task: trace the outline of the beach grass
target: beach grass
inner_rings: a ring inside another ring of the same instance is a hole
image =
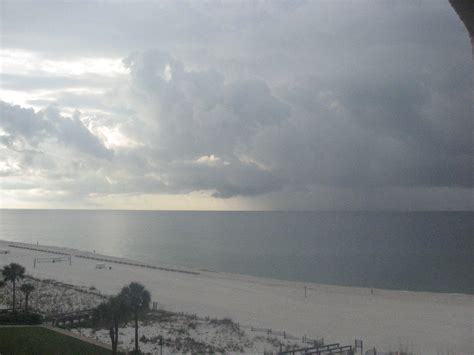
[[[25,354],[46,355],[67,354],[102,355],[113,353],[111,351],[66,335],[61,334],[45,328],[30,326],[23,327],[0,327],[0,354],[7,354],[21,355]]]

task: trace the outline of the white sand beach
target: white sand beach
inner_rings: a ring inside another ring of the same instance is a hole
[[[283,330],[300,337],[324,338],[326,342],[354,343],[354,339],[363,339],[365,349],[372,347],[386,351],[405,348],[418,354],[474,354],[473,330],[474,308],[474,295],[468,295],[383,290],[362,288],[334,286],[260,278],[234,274],[177,268],[161,264],[154,268],[140,266],[138,262],[72,249],[4,241],[0,241],[0,249],[10,251],[6,254],[0,254],[0,266],[13,262],[23,264],[29,275],[43,279],[52,279],[80,286],[93,287],[105,294],[117,293],[122,286],[132,281],[138,281],[144,284],[161,307],[168,310],[188,312],[204,317],[229,317],[243,325]],[[72,254],[71,261],[37,263],[34,268],[34,259],[44,257],[60,257],[57,253]],[[105,264],[104,268],[96,269],[98,263]],[[138,265],[123,264],[123,262],[134,263]],[[307,286],[307,298],[304,290]]]

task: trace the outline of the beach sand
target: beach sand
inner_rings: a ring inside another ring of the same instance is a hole
[[[363,340],[365,349],[373,347],[384,351],[405,349],[420,354],[474,354],[473,330],[474,308],[474,295],[468,295],[384,290],[363,288],[334,286],[269,279],[233,274],[180,268],[164,265],[155,265],[160,268],[150,268],[139,262],[72,249],[4,241],[0,241],[0,250],[8,250],[9,254],[0,254],[0,266],[14,262],[22,264],[30,275],[44,279],[52,279],[80,286],[93,287],[105,294],[117,293],[127,282],[136,281],[144,284],[160,307],[169,310],[219,318],[229,317],[241,324],[289,332],[299,337],[324,338],[326,342],[338,342],[342,344],[353,344],[355,339]],[[72,255],[71,266],[68,261],[34,263],[35,258],[61,257],[62,253]],[[103,269],[96,268],[97,264],[106,264]],[[305,298],[305,285],[308,293]]]

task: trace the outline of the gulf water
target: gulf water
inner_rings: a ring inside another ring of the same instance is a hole
[[[408,290],[474,294],[473,212],[204,212],[122,211],[72,210],[0,210],[0,239],[76,248],[111,255],[125,257],[151,263],[164,264],[282,279],[341,285]]]

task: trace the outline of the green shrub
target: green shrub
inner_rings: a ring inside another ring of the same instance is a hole
[[[6,313],[0,313],[0,325],[34,325],[42,323],[42,316],[39,314],[28,312],[10,312]]]

